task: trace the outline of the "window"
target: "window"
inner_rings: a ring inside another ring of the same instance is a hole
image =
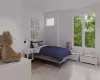
[[[50,19],[46,19],[46,26],[54,26],[54,18],[48,18]]]
[[[96,21],[96,15],[94,14],[86,14],[88,15],[76,16],[74,18],[74,46],[81,47],[91,48],[95,48],[95,35]]]
[[[78,46],[82,47],[82,17],[80,16],[75,16],[74,19],[74,46]]]

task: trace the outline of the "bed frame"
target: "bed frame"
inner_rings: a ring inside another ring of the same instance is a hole
[[[68,60],[68,56],[67,55],[64,59],[63,57],[63,60],[60,61],[55,58],[47,56],[41,55],[38,53],[34,53],[34,58],[45,60],[45,61],[49,61],[55,63],[59,65],[59,69],[60,67],[60,65],[67,60]],[[32,43],[44,42],[42,41],[37,41],[35,42],[31,41],[30,44],[30,48],[34,48],[33,44]]]
[[[68,60],[68,56],[62,59],[64,60],[60,61],[59,61],[55,58],[47,56],[41,55],[37,53],[35,53],[34,56],[34,58],[40,59],[48,61],[55,63],[59,65],[59,69],[61,65],[61,64],[66,61]]]

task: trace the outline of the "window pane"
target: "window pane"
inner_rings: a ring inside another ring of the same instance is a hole
[[[95,32],[96,22],[95,24],[96,19],[96,15],[94,14],[87,14],[89,15],[85,15],[85,46],[91,48],[95,48]]]
[[[46,26],[54,26],[54,18],[49,18],[51,19],[47,19],[46,22]]]
[[[74,19],[74,46],[77,46],[82,47],[82,17],[80,16],[75,16]]]

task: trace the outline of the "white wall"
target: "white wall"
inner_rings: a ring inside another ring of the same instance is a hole
[[[31,29],[30,31],[31,25],[31,18],[37,19],[40,20],[41,36],[41,40],[43,37],[43,32],[44,24],[44,20],[43,13],[32,9],[25,6],[23,6],[23,2],[20,1],[22,0],[0,0],[0,34],[2,34],[2,32],[6,30],[10,31],[13,37],[13,43],[12,47],[14,48],[16,52],[23,52],[24,49],[29,48],[29,43],[25,44],[24,43],[25,38],[31,39]]]
[[[60,20],[59,18],[60,28],[60,36],[59,34],[60,38],[60,45],[61,47],[65,47],[66,45],[67,40],[68,41],[72,41],[72,32],[73,34],[72,29],[72,20],[71,13],[69,12],[64,11],[60,11],[59,15],[60,17],[59,16]]]
[[[22,9],[23,9],[22,14],[22,20],[24,35],[24,41],[26,37],[27,39],[31,40],[31,18],[38,20],[40,20],[40,30],[41,34],[40,39],[43,40],[43,36],[44,24],[44,16],[43,12],[37,11],[28,7],[29,6],[23,6]],[[27,43],[25,44],[24,45],[24,49],[29,48],[30,44],[31,43],[27,40],[26,39]]]
[[[21,7],[20,0],[0,0],[0,34],[2,34],[2,32],[6,30],[10,31],[13,37],[13,40],[15,37],[15,39],[12,46],[13,46],[13,47],[17,52],[22,51],[23,47],[23,41],[22,43],[23,39],[23,35],[22,37],[23,34],[21,18]]]
[[[53,18],[54,18],[54,26],[46,26],[45,24],[44,31],[44,41],[46,45],[57,46],[59,46],[59,35],[58,37],[59,31],[59,27],[58,29],[59,25],[59,12],[55,11],[53,12],[48,12],[44,14],[45,23],[46,25],[46,19]]]

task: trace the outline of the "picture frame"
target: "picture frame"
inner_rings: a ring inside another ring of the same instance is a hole
[[[36,33],[36,39],[39,39],[40,37],[40,30],[37,30]]]
[[[40,37],[40,31],[38,30],[31,30],[31,38],[32,40],[37,39],[41,38]]]
[[[40,21],[38,20],[36,20],[36,29],[40,29]]]
[[[31,30],[31,38],[32,40],[36,38],[36,31],[35,30]]]
[[[36,28],[37,26],[37,21],[36,20],[31,18],[31,28]]]
[[[31,38],[32,40],[36,39],[40,39],[40,20],[38,20],[31,18]]]

